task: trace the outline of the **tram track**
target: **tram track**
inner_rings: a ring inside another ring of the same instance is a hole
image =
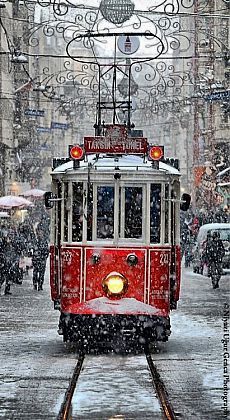
[[[157,393],[160,402],[166,419],[169,420],[176,420],[176,416],[171,403],[169,399],[168,393],[164,384],[163,380],[162,380],[158,371],[153,361],[150,353],[146,352],[145,354],[151,375],[153,383]]]
[[[176,420],[177,418],[172,405],[170,401],[168,393],[165,385],[158,371],[156,366],[153,361],[151,353],[146,350],[145,354],[149,371],[151,375],[152,383],[153,388],[157,395],[160,404],[163,411],[164,416],[166,420]],[[85,359],[85,353],[80,353],[73,374],[71,378],[67,389],[64,396],[63,402],[58,415],[57,420],[70,420],[76,417],[72,417],[72,401],[73,397],[79,377],[81,373],[83,364]]]
[[[85,353],[80,353],[78,359],[77,363],[68,387],[66,391],[62,405],[58,415],[57,420],[69,420],[71,415],[71,405],[73,396],[76,386],[78,379],[80,375],[85,357]]]

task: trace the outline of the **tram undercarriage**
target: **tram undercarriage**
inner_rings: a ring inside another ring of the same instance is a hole
[[[91,346],[99,344],[107,347],[113,343],[130,343],[144,345],[158,341],[167,341],[170,334],[170,319],[165,317],[144,315],[81,315],[61,313],[59,329],[60,328],[63,334],[63,338],[64,342],[76,342]]]

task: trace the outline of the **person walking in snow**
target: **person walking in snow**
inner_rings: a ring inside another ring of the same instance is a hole
[[[48,243],[42,231],[41,230],[37,230],[36,234],[36,238],[35,238],[32,251],[33,253],[32,257],[33,273],[33,286],[35,290],[43,290],[44,277],[46,268],[46,263],[49,253],[49,248]]]
[[[209,270],[210,275],[212,280],[212,284],[214,289],[219,288],[219,281],[221,277],[222,271],[222,260],[225,254],[225,251],[223,243],[221,239],[220,240],[220,236],[219,232],[214,231],[210,240],[206,242],[205,255],[208,264]]]

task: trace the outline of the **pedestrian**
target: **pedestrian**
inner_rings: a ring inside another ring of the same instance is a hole
[[[6,295],[10,295],[12,294],[10,290],[11,289],[12,277],[12,262],[11,258],[12,254],[12,243],[9,237],[5,236],[1,236],[0,243],[0,286],[5,288],[4,289],[4,294]]]
[[[13,278],[14,283],[18,284],[22,284],[23,276],[23,271],[21,268],[21,262],[24,255],[25,250],[26,246],[24,239],[20,233],[19,229],[15,229],[13,232],[12,241],[13,253],[14,257]]]
[[[4,285],[4,293],[5,295],[6,287],[6,259],[4,251],[5,243],[4,243],[5,241],[4,236],[1,235],[0,240],[0,290]]]
[[[43,230],[37,230],[36,233],[32,250],[32,254],[33,276],[33,284],[34,290],[39,290],[37,291],[43,290],[44,277],[46,268],[46,263],[49,253],[49,248],[48,243],[42,231]]]
[[[206,270],[209,278],[211,276],[210,272],[209,257],[207,254],[207,251],[211,245],[210,245],[212,242],[212,236],[211,231],[208,231],[206,241],[204,242],[202,255],[201,256],[201,261],[202,259],[200,274],[202,274],[206,275],[205,272]]]
[[[220,240],[220,236],[219,232],[215,231],[214,231],[211,238],[207,241],[205,251],[206,260],[208,264],[209,270],[210,275],[212,280],[212,284],[214,289],[219,288],[219,281],[222,274],[222,260],[225,254],[225,251],[223,243],[221,239]]]
[[[22,247],[22,255],[21,253],[22,261],[22,277],[23,279],[23,274],[27,275],[29,274],[29,270],[31,267],[31,263],[30,259],[31,255],[31,251],[33,244],[35,236],[32,226],[29,222],[30,221],[25,221],[19,225],[18,232],[20,236],[20,239]]]
[[[37,230],[41,230],[43,233],[43,234],[47,241],[49,241],[50,231],[50,221],[47,214],[45,213],[43,213],[41,217],[41,219],[37,225]]]

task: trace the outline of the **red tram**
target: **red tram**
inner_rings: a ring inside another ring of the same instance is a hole
[[[45,198],[47,207],[52,207],[51,227],[50,270],[51,295],[55,308],[60,310],[60,328],[64,341],[86,342],[90,343],[97,339],[109,345],[115,337],[119,340],[134,339],[149,343],[157,340],[166,341],[170,333],[170,310],[176,308],[180,292],[180,248],[179,215],[181,203],[180,196],[180,174],[177,160],[166,162],[163,155],[163,148],[158,146],[151,147],[145,137],[129,137],[126,125],[107,125],[103,136],[85,137],[83,146],[71,146],[69,158],[54,159],[52,175],[52,193],[47,193]],[[188,208],[190,196],[186,195],[182,205],[184,211]]]

